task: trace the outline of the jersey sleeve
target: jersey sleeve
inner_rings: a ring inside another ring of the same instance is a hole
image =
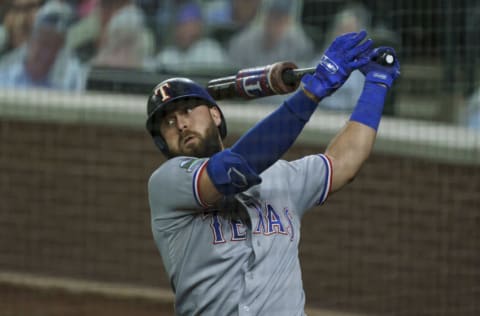
[[[294,189],[295,194],[293,198],[296,199],[298,204],[301,205],[303,210],[306,210],[314,206],[323,204],[327,199],[331,189],[332,179],[332,163],[326,155],[322,154],[311,155],[292,162],[292,164],[296,166],[298,171],[298,175],[294,175],[292,182],[294,188],[297,187],[303,188],[302,192]]]
[[[332,166],[331,162],[327,156],[322,153],[317,155],[310,155],[291,162],[281,161],[277,162],[274,168],[267,169],[268,173],[262,174],[262,179],[272,188],[271,192],[277,196],[269,196],[269,200],[282,199],[288,199],[287,204],[294,208],[300,217],[309,209],[325,202],[331,189],[332,177]],[[267,177],[271,179],[265,181]]]
[[[198,182],[200,176],[205,170],[207,159],[202,159],[187,157],[177,157],[167,161],[158,168],[151,176],[148,183],[148,192],[149,202],[152,214],[155,219],[170,219],[186,215],[186,213],[197,212],[206,206],[201,200],[201,193],[199,189]]]

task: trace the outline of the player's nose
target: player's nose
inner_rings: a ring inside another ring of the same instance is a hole
[[[188,128],[189,124],[189,122],[188,117],[184,115],[178,114],[176,119],[177,127],[179,131],[183,131]]]

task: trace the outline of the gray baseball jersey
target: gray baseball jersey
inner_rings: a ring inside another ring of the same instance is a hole
[[[308,156],[291,162],[280,160],[261,174],[262,182],[230,199],[225,199],[223,205],[208,209],[204,207],[198,185],[198,180],[202,172],[206,172],[206,159],[179,157],[168,160],[153,173],[148,183],[152,231],[175,295],[175,307],[177,315],[304,315],[305,298],[298,255],[298,246],[300,238],[300,221],[306,210],[325,201],[331,186],[331,163],[324,154]]]

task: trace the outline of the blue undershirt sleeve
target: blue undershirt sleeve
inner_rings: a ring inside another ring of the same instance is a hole
[[[231,151],[241,155],[257,173],[261,173],[275,162],[289,149],[303,129],[306,124],[317,107],[317,103],[305,95],[303,91],[299,90],[285,101],[280,107],[253,127],[245,134],[231,147]]]

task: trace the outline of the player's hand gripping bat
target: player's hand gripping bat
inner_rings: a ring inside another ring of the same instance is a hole
[[[274,95],[291,93],[297,89],[303,76],[308,73],[313,74],[316,67],[299,69],[293,62],[278,62],[273,64],[261,67],[249,68],[240,70],[236,75],[228,76],[210,80],[207,85],[207,90],[212,97],[217,100],[239,98],[248,99],[259,98]],[[377,57],[374,61],[383,65],[393,65],[394,61],[394,55],[387,51]]]

